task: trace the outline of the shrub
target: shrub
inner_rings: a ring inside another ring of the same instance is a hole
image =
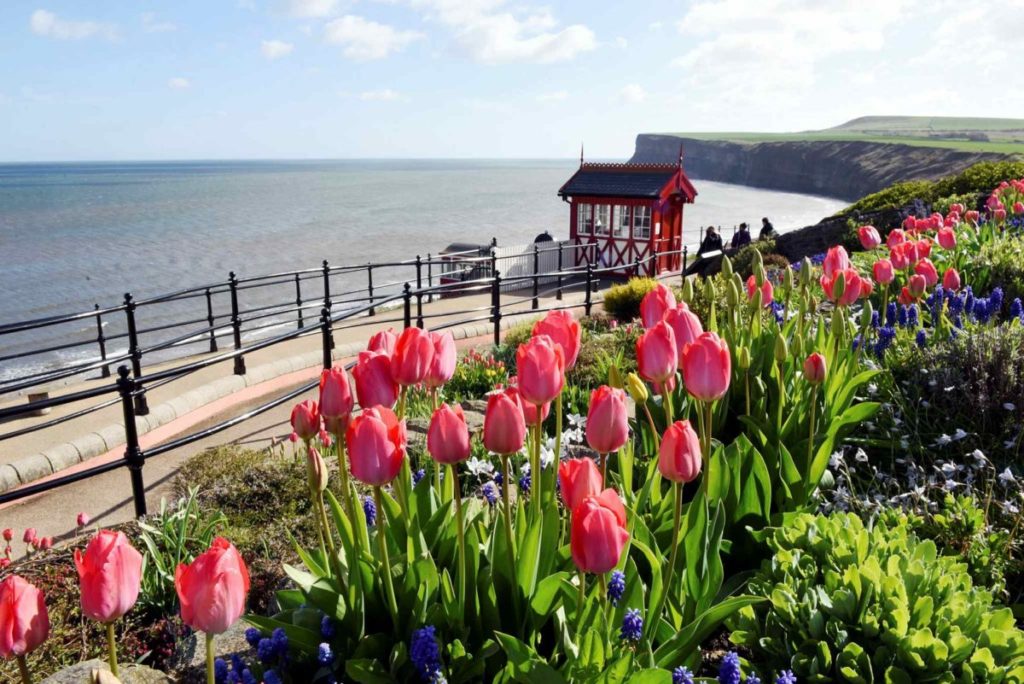
[[[753,265],[756,253],[760,253],[764,262],[766,256],[775,254],[775,240],[756,240],[738,250],[731,258],[733,270],[741,275],[744,280],[753,274]],[[780,255],[776,255],[784,260],[786,259]]]
[[[903,207],[917,198],[929,204],[940,204],[940,201],[953,195],[968,196],[976,196],[982,193],[988,193],[1003,180],[1024,176],[1024,161],[979,162],[957,174],[953,174],[935,181],[915,180],[896,183],[878,192],[865,196],[846,209],[843,213],[872,211]]]
[[[1007,302],[1019,297],[1024,298],[1024,238],[1017,236],[1005,236],[982,244],[978,253],[972,260],[969,267],[964,269],[969,274],[971,286],[977,291],[984,292],[996,286],[1002,287]]]
[[[882,209],[902,207],[916,199],[923,199],[929,195],[932,185],[931,181],[919,180],[899,182],[875,193],[869,194],[847,208],[843,213],[876,211]]]
[[[604,294],[603,305],[606,312],[621,322],[630,322],[637,318],[640,312],[640,305],[642,298],[656,286],[656,280],[649,278],[632,278],[625,283],[613,286]]]
[[[767,539],[773,555],[751,581],[747,591],[770,600],[741,609],[731,639],[750,648],[756,659],[778,669],[791,667],[801,681],[897,682],[928,681],[1019,681],[1024,675],[1024,633],[1015,627],[1011,610],[994,606],[991,592],[974,586],[964,564],[949,556],[939,556],[934,541],[919,541],[901,515],[867,528],[857,515],[814,516],[801,513],[783,527],[770,530]]]
[[[764,268],[767,272],[776,271],[784,271],[790,264],[789,260],[781,254],[775,253],[769,253],[763,255],[762,259]]]

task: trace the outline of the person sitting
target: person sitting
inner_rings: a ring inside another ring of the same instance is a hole
[[[714,226],[707,226],[706,234],[698,250],[698,255],[723,250],[723,242],[721,237],[716,231]]]
[[[772,239],[777,236],[774,227],[767,217],[763,217],[762,220],[762,226],[759,233],[759,239],[763,240],[768,239]]]
[[[749,231],[749,225],[745,222],[740,224],[738,232],[735,233],[731,241],[731,248],[737,250],[751,243],[751,235]]]

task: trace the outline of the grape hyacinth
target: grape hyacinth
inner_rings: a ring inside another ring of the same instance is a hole
[[[927,334],[923,328],[918,330],[915,339],[916,344],[920,349],[924,349],[927,344]]]
[[[257,656],[262,663],[267,664],[272,663],[276,658],[276,650],[272,641],[270,638],[261,638],[256,647]]]
[[[643,631],[643,619],[638,609],[628,609],[624,615],[620,631],[620,638],[624,641],[636,643],[641,640]]]
[[[871,320],[870,324],[873,330],[877,330],[880,325],[880,315],[878,310],[873,310],[871,316]]]
[[[744,684],[762,684],[760,677],[756,674],[752,673],[745,678]]]
[[[896,324],[897,320],[897,304],[894,302],[889,302],[886,308],[886,324],[888,327],[892,327]]]
[[[719,665],[718,680],[720,684],[741,684],[741,667],[738,654],[734,651],[727,653],[723,658]]]
[[[613,606],[617,606],[625,591],[625,576],[623,572],[614,569],[611,574],[607,589],[608,598]]]
[[[251,627],[245,630],[245,638],[250,647],[255,648],[257,647],[262,637],[261,633],[256,627]]]
[[[440,674],[441,668],[440,650],[436,638],[434,625],[428,625],[413,632],[410,648],[410,658],[423,680],[427,682],[437,682],[436,675]]]
[[[496,504],[498,500],[498,492],[493,483],[488,482],[483,485],[481,492],[486,501],[492,506]]]
[[[899,308],[897,319],[898,324],[900,327],[907,328],[909,319],[908,307],[904,305]]]
[[[414,487],[422,480],[425,475],[425,469],[421,468],[412,473],[412,481]]]
[[[324,615],[321,620],[320,630],[321,636],[325,639],[329,639],[333,637],[335,633],[335,628],[333,622],[329,616]]]
[[[363,495],[362,504],[367,526],[370,527],[375,526],[377,514],[377,510],[376,505],[372,497]]]
[[[1009,315],[1011,319],[1019,319],[1024,320],[1024,306],[1019,298],[1014,298],[1010,306]]]
[[[495,485],[499,487],[503,484],[503,474],[499,471],[500,472],[495,472],[492,479]]]
[[[877,341],[874,347],[875,354],[880,358],[884,355],[885,351],[890,347],[896,335],[895,329],[887,326],[880,328]]]
[[[694,684],[693,674],[686,666],[679,666],[674,669],[672,673],[672,684]]]
[[[794,673],[790,670],[785,670],[780,672],[775,680],[775,684],[797,684],[797,678]]]
[[[319,644],[317,655],[317,662],[322,666],[327,666],[331,664],[334,658],[334,655],[329,644],[325,642]]]
[[[525,495],[529,494],[531,485],[531,477],[530,473],[526,470],[520,477],[518,481],[518,486],[521,493]]]
[[[283,684],[281,678],[274,669],[268,669],[263,674],[263,684]]]

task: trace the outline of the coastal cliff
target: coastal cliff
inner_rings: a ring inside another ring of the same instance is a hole
[[[752,143],[702,140],[660,134],[639,134],[631,163],[645,163],[675,161],[683,144],[685,170],[691,178],[738,184],[782,191],[829,196],[853,201],[896,182],[915,179],[934,179],[957,172],[977,162],[1007,159],[1006,154],[971,152],[940,148],[860,141],[796,141]]]

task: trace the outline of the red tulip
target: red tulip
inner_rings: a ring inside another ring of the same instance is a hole
[[[705,332],[693,343],[686,345],[683,355],[683,377],[687,391],[698,400],[709,402],[722,398],[728,389],[731,377],[731,357],[729,349],[725,341],[719,338],[717,334],[712,332]]]
[[[569,310],[556,310],[550,312],[542,319],[535,324],[532,332],[533,336],[546,335],[562,348],[565,361],[566,370],[572,369],[575,365],[582,344],[582,332],[580,324]]]
[[[875,227],[870,225],[865,225],[858,228],[858,234],[861,244],[864,249],[869,251],[874,249],[881,244],[881,238]]]
[[[210,548],[197,557],[190,565],[180,564],[175,571],[175,586],[179,598],[182,621],[194,629],[211,634],[219,634],[228,630],[244,614],[246,598],[250,587],[249,573],[243,558],[234,546],[224,538],[218,537],[213,540]]]
[[[670,288],[662,283],[657,283],[654,288],[645,295],[641,301],[640,309],[642,322],[645,329],[649,329],[661,321],[666,311],[675,308],[676,302],[674,294]]]
[[[19,575],[10,575],[0,582],[0,657],[7,659],[26,655],[45,642],[49,634],[50,624],[43,594],[40,590]]]
[[[822,266],[824,274],[830,278],[836,273],[851,268],[851,263],[848,255],[844,247],[837,245],[829,249],[823,262]]]
[[[663,321],[656,324],[645,332],[636,342],[636,355],[639,374],[647,381],[657,383],[664,383],[672,379],[677,371],[680,355],[673,329],[667,322]]]
[[[890,262],[893,268],[901,271],[909,267],[911,264],[910,260],[903,246],[911,243],[902,243],[890,249]]]
[[[434,413],[431,419],[427,435],[427,449],[431,456],[436,462],[446,464],[456,464],[469,458],[471,452],[470,437],[464,414],[460,405],[450,406],[444,402]]]
[[[893,229],[888,235],[886,241],[886,245],[891,249],[905,242],[906,238],[904,231],[900,229]]]
[[[915,267],[915,273],[924,277],[927,287],[932,287],[936,285],[938,281],[938,273],[933,263],[928,258],[922,258]]]
[[[915,274],[909,278],[908,285],[908,290],[913,297],[918,298],[923,295],[927,288],[927,280],[925,276],[921,274]]]
[[[433,344],[433,357],[424,382],[428,388],[437,388],[442,386],[452,378],[455,372],[457,360],[456,349],[454,339],[450,332],[430,332],[430,338]]]
[[[315,438],[320,430],[320,418],[317,401],[307,400],[295,405],[291,413],[291,423],[294,432],[298,434],[300,438],[307,441]]]
[[[974,225],[977,225],[980,219],[980,213],[976,210],[971,210],[964,213],[966,221]]]
[[[499,454],[511,454],[519,452],[523,448],[526,434],[526,424],[520,399],[516,389],[510,388],[494,392],[489,395],[484,419],[483,440],[485,446],[489,451]]]
[[[346,428],[354,405],[354,401],[348,379],[348,375],[344,368],[335,367],[322,370],[319,389],[319,412],[327,430],[333,433],[341,432]]]
[[[668,428],[662,438],[659,451],[658,469],[662,476],[673,482],[685,483],[695,480],[701,471],[702,463],[702,455],[700,439],[688,420],[682,420],[674,423]]]
[[[883,259],[878,260],[873,267],[873,274],[874,280],[880,284],[887,285],[894,279],[893,263],[888,259]]]
[[[360,406],[366,408],[377,406],[393,407],[398,398],[399,388],[391,373],[391,358],[388,354],[378,351],[364,351],[359,354],[357,364],[353,367],[352,374],[355,381],[357,398]]]
[[[760,289],[762,296],[762,306],[769,306],[773,300],[774,288],[770,280],[766,279],[761,284]],[[747,295],[749,300],[753,300],[755,293],[758,289],[755,276],[751,275],[746,282]]]
[[[88,525],[90,521],[90,518],[88,514],[84,512],[81,512],[77,514],[76,523],[78,527],[84,527]]]
[[[684,301],[676,307],[666,312],[663,319],[673,330],[677,349],[678,363],[681,364],[681,356],[683,347],[687,344],[696,340],[699,335],[704,332],[699,317],[689,309]]]
[[[101,623],[113,622],[129,611],[136,604],[141,584],[142,556],[130,543],[121,531],[101,530],[89,541],[84,554],[77,548],[74,553],[74,561],[80,581],[82,610],[86,616]]]
[[[367,345],[367,350],[385,352],[389,357],[393,354],[397,344],[398,336],[392,327],[386,330],[380,331],[371,336]]]
[[[957,270],[951,267],[946,270],[943,277],[943,288],[949,290],[955,291],[960,289],[961,285],[961,280]]]
[[[590,457],[568,459],[561,462],[558,469],[558,475],[562,496],[567,508],[570,512],[575,510],[586,498],[598,495],[603,489],[603,480],[599,468]]]
[[[392,481],[398,474],[405,458],[407,441],[405,421],[399,421],[391,409],[381,406],[365,409],[350,422],[347,433],[347,440],[352,475],[365,484],[373,486],[382,486]]]
[[[949,210],[952,213],[963,214],[965,210],[964,204],[958,203],[954,203],[950,205]]]
[[[937,237],[939,245],[944,249],[951,250],[956,247],[957,241],[955,230],[953,228],[945,227],[938,231]]]
[[[898,302],[903,305],[907,306],[915,302],[916,299],[911,293],[907,286],[903,286],[898,297]]]
[[[629,430],[625,391],[605,385],[594,390],[591,395],[586,428],[586,438],[590,447],[599,453],[606,454],[618,451],[627,441]]]
[[[434,351],[434,345],[429,332],[415,327],[405,328],[399,337],[391,358],[391,370],[393,378],[397,384],[407,387],[419,384],[425,380],[433,359]]]
[[[861,279],[858,273],[854,269],[850,268],[843,271],[836,272],[833,277],[822,276],[820,282],[827,297],[840,306],[848,306],[857,301],[860,296],[861,283]],[[841,298],[833,295],[835,291],[834,286],[841,276],[844,280],[844,286]]]
[[[10,528],[5,528],[2,533],[4,540],[9,542],[13,539],[14,531]]]
[[[815,352],[808,356],[803,365],[803,371],[805,379],[810,383],[815,385],[820,384],[824,381],[826,373],[826,361],[822,354]]]
[[[994,219],[998,222],[1004,222],[1007,216],[1007,212],[1006,212],[1005,208],[998,208],[993,211],[993,215]]]
[[[23,542],[27,544],[34,544],[38,540],[37,533],[35,528],[26,528],[26,529],[23,535]]]
[[[863,275],[860,279],[859,299],[868,299],[874,291],[874,285],[870,278]]]
[[[580,571],[598,574],[607,573],[618,565],[623,550],[629,538],[629,534],[624,527],[625,523],[624,515],[620,518],[616,511],[609,507],[608,497],[599,495],[587,498],[573,511],[572,520],[570,546],[573,559]],[[606,490],[617,501],[617,497],[613,490]]]
[[[931,249],[934,242],[929,238],[926,238],[916,241],[917,258],[921,259],[930,257]]]
[[[912,231],[916,229],[917,219],[915,216],[907,216],[902,223],[903,228],[907,230]]]
[[[552,401],[561,393],[565,383],[565,362],[563,348],[546,335],[533,336],[526,342],[520,345],[517,351],[518,390],[524,403],[539,405]]]
[[[1017,201],[1013,204],[1012,209],[1014,214],[1019,215],[1024,214],[1024,202]]]

